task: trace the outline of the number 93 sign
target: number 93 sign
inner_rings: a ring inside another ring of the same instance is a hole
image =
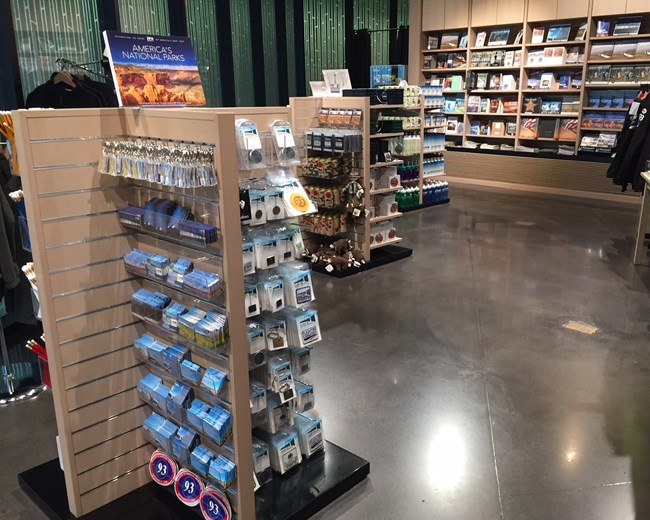
[[[200,498],[200,506],[205,520],[231,520],[232,516],[232,512],[228,501],[224,494],[218,489],[212,486],[207,486]]]
[[[191,507],[198,506],[204,489],[202,481],[193,473],[185,469],[181,469],[178,473],[174,487],[176,495],[180,501]]]
[[[170,486],[174,481],[177,474],[177,467],[175,462],[162,451],[159,450],[154,452],[150,460],[149,467],[149,471],[152,478],[156,483],[162,486]]]

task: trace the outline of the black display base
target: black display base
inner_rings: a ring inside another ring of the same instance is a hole
[[[369,463],[363,459],[327,441],[324,452],[311,458],[283,476],[274,475],[273,481],[265,485],[256,493],[257,520],[305,520],[332,502],[366,478],[369,473]],[[152,482],[81,518],[85,520],[195,520],[202,517],[200,508],[187,508],[175,497],[170,489],[161,487]],[[20,486],[50,520],[73,520],[77,518],[69,512],[63,472],[59,469],[59,460],[55,459],[17,475]]]
[[[451,199],[446,199],[442,201],[438,201],[430,203],[423,204],[416,206],[404,209],[400,208],[399,210],[400,212],[405,213],[430,207],[436,206],[449,203]]]
[[[324,266],[318,264],[312,265],[312,270],[319,273],[338,278],[344,278],[350,276],[393,262],[409,257],[413,253],[412,249],[396,245],[388,245],[371,251],[371,256],[370,260],[363,264],[359,268],[351,267],[347,269],[335,270],[328,272]]]

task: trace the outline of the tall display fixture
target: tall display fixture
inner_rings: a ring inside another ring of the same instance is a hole
[[[131,313],[131,294],[152,282],[127,272],[122,257],[134,248],[190,254],[192,246],[187,242],[171,245],[163,238],[127,230],[121,224],[117,211],[127,204],[138,204],[159,188],[130,186],[125,179],[99,175],[96,168],[103,140],[139,137],[214,145],[214,165],[219,177],[218,188],[189,190],[170,189],[162,196],[198,201],[216,209],[204,216],[219,227],[219,252],[209,257],[221,257],[221,271],[226,287],[223,303],[230,323],[230,347],[227,358],[229,400],[233,419],[232,447],[238,475],[230,501],[240,518],[256,518],[252,460],[248,341],[244,311],[244,288],[239,205],[234,115],[227,110],[92,109],[88,110],[15,112],[18,151],[22,159],[22,175],[42,306],[65,485],[59,481],[58,463],[50,463],[21,474],[21,487],[41,501],[47,501],[58,488],[67,495],[67,505],[56,498],[62,518],[85,515],[103,506],[112,507],[125,495],[149,483],[148,466],[152,450],[141,426],[150,411],[139,397],[135,386],[149,370],[137,357],[131,343],[144,332],[158,333]],[[319,509],[368,475],[368,463],[335,446],[316,461],[327,476],[326,465],[346,462],[343,479],[331,478],[319,495],[294,501],[289,497],[274,501],[275,488],[266,490],[266,503],[272,503],[276,517],[281,517],[287,504],[301,502]],[[209,367],[213,361],[208,355],[201,360]],[[211,264],[218,270],[219,260]]]

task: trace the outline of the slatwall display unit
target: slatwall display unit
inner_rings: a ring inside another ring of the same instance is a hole
[[[401,158],[392,157],[390,161],[380,161],[370,164],[370,154],[371,140],[381,140],[402,139],[404,132],[379,132],[372,135],[370,131],[371,121],[376,122],[380,114],[393,114],[403,112],[407,115],[413,116],[421,113],[420,107],[404,112],[404,105],[370,105],[369,98],[364,97],[312,98],[291,98],[290,103],[293,125],[297,132],[303,133],[310,129],[318,127],[318,115],[321,108],[332,109],[362,109],[362,151],[353,155],[354,174],[364,191],[363,196],[365,208],[375,208],[376,198],[386,195],[392,195],[401,189],[401,185],[374,189],[374,184],[384,168],[396,167],[405,164]],[[393,221],[403,215],[397,211],[383,217],[371,214],[364,218],[362,213],[360,217],[352,219],[347,231],[342,237],[350,239],[353,246],[362,251],[366,262],[365,268],[374,267],[412,255],[411,249],[401,247],[392,249],[387,246],[396,246],[402,239],[397,234]],[[387,233],[381,232],[386,226],[390,227],[393,237],[387,238]],[[322,237],[314,237],[315,242],[323,241]],[[417,156],[414,160],[420,162],[422,156]]]
[[[260,490],[271,510],[261,509],[254,493],[250,401],[248,339],[244,309],[244,285],[234,112],[229,110],[145,109],[77,109],[50,111],[18,111],[13,113],[31,236],[46,338],[67,503],[60,517],[82,517],[102,507],[115,508],[114,518],[134,505],[128,498],[153,488],[147,467],[153,450],[141,425],[152,409],[140,399],[136,385],[149,371],[170,382],[170,375],[142,361],[132,344],[144,331],[168,344],[175,342],[190,347],[192,359],[204,367],[215,367],[228,373],[227,391],[223,396],[223,405],[230,408],[233,423],[230,456],[236,465],[237,479],[229,488],[229,499],[239,518],[282,518],[284,502],[273,499],[286,480]],[[131,137],[150,138],[213,146],[217,187],[184,189],[166,187],[97,173],[97,162],[101,154],[102,141]],[[140,288],[162,292],[185,304],[208,308],[214,304],[227,313],[230,333],[228,348],[213,353],[140,318],[132,310],[131,295]],[[172,240],[123,226],[117,211],[129,204],[141,205],[152,197],[174,199],[220,229],[216,246],[198,246],[190,241]],[[179,255],[193,260],[198,266],[222,275],[225,289],[217,302],[205,300],[126,270],[123,256],[135,248],[175,258]],[[311,463],[320,477],[332,459],[349,461],[343,484],[334,478],[320,498],[319,509],[368,475],[367,462],[330,444],[323,457]],[[64,485],[57,473],[36,477],[42,488],[27,484],[29,494],[48,505],[48,493]],[[195,510],[178,508],[195,516]]]

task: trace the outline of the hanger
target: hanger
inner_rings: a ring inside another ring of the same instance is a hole
[[[66,70],[62,70],[57,72],[53,78],[53,83],[55,84],[64,83],[72,88],[76,88],[77,86],[71,74]]]

